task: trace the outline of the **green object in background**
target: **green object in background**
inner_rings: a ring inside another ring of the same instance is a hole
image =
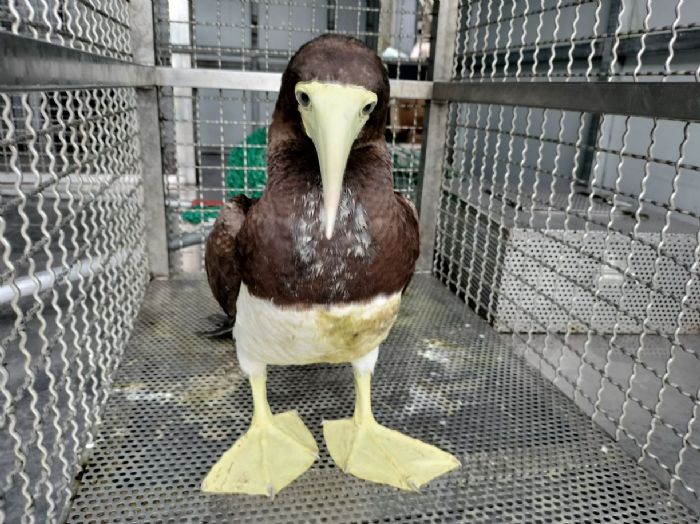
[[[229,198],[242,194],[246,194],[252,198],[259,198],[262,194],[266,181],[267,127],[262,127],[247,136],[245,140],[230,151],[227,158],[225,175]],[[212,205],[209,201],[201,202],[197,200],[192,203],[193,207],[181,213],[182,219],[189,223],[194,224],[215,220],[221,209],[221,205]]]
[[[245,193],[252,198],[259,198],[262,194],[266,181],[267,128],[263,127],[256,130],[247,137],[244,142],[231,150],[228,156],[226,174],[226,185],[229,190],[229,198]]]
[[[182,219],[191,224],[198,224],[202,222],[214,221],[219,215],[221,207],[220,205],[207,205],[201,206],[196,204],[196,201],[193,207],[181,213]]]

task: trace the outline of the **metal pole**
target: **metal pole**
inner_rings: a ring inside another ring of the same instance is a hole
[[[558,109],[568,111],[578,111],[597,114],[638,116],[642,117],[697,121],[700,120],[700,84],[693,82],[518,82],[481,83],[452,81],[454,82],[434,82],[433,87],[433,102],[440,100],[462,103],[487,104]],[[595,153],[595,143],[586,147]]]
[[[422,155],[422,175],[418,187],[419,200],[418,204],[420,217],[421,241],[420,254],[417,266],[417,271],[431,271],[435,240],[440,187],[446,138],[445,136],[448,116],[448,101],[431,101],[427,104],[427,126]],[[437,3],[437,23],[433,23],[431,52],[432,76],[434,81],[450,80],[458,20],[458,0],[442,0]]]
[[[140,66],[120,59],[97,55],[25,36],[0,31],[0,91],[22,91],[56,89],[61,90],[107,86],[112,87],[154,85],[154,68]]]
[[[0,285],[0,306],[5,306],[17,297],[22,298],[45,292],[55,286],[57,282],[69,281],[74,282],[82,278],[92,278],[110,268],[118,268],[128,260],[132,253],[121,250],[112,255],[94,258],[85,257],[74,262],[69,269],[59,266],[54,267],[49,270],[35,271],[32,276],[25,276],[16,278],[13,283]]]
[[[389,47],[393,46],[394,25],[394,4],[393,0],[380,0],[379,29],[378,33],[379,35],[377,46],[377,53],[381,56],[384,51]]]
[[[619,0],[610,0],[606,16],[607,20],[604,21],[605,31],[608,36],[604,39],[600,53],[600,62],[598,70],[598,76],[595,80],[600,80],[608,75],[613,59],[613,47],[615,39],[612,35],[615,33],[620,12],[622,8],[622,2]],[[579,172],[575,174],[581,183],[587,183],[590,187],[592,170],[595,156],[594,149],[596,145],[601,119],[601,113],[591,113],[589,118],[590,122],[588,126]]]
[[[143,176],[146,243],[151,274],[157,278],[167,278],[169,274],[169,261],[165,207],[165,199],[162,162],[157,87],[137,88],[137,97]],[[155,66],[153,15],[151,0],[130,0],[130,13],[132,36],[132,45],[134,60],[144,65]]]

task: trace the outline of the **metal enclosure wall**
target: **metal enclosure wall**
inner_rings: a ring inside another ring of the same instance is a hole
[[[62,519],[73,492],[73,479],[94,443],[95,430],[143,297],[149,269],[158,276],[203,273],[201,245],[222,202],[236,193],[257,194],[264,184],[265,129],[271,118],[281,70],[298,46],[324,31],[355,35],[383,54],[393,82],[392,119],[387,129],[397,189],[420,201],[423,244],[421,263],[512,341],[515,348],[691,507],[700,510],[700,334],[700,184],[699,4],[690,0],[445,0],[438,6],[429,1],[157,0],[152,7],[148,0],[12,0],[0,8],[0,69],[10,73],[0,80],[0,363],[0,520]],[[424,49],[437,8],[440,12],[431,62]],[[486,366],[502,358],[490,352]],[[592,475],[586,489],[597,489]]]
[[[0,342],[0,522],[58,521],[67,510],[75,476],[92,445],[113,376],[139,310],[147,278],[147,262],[145,254],[141,155],[136,90],[129,87],[41,87],[27,77],[25,86],[16,84],[0,91]],[[38,51],[50,43],[102,56],[131,60],[128,1],[48,1],[5,4],[0,11],[0,53],[5,59],[19,47],[34,53],[35,61],[44,58]],[[22,70],[2,67],[0,84],[22,76]]]
[[[700,509],[700,407],[698,396],[700,385],[700,183],[700,129],[697,105],[700,64],[699,4],[685,1],[645,1],[480,0],[461,2],[451,81],[434,85],[434,96],[449,102],[433,273],[497,328],[512,336],[514,345],[525,357],[689,505]]]

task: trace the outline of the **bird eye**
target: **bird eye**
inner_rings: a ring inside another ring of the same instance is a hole
[[[299,104],[304,108],[309,107],[310,103],[310,98],[308,94],[306,92],[302,91],[297,91],[296,96],[296,98]]]
[[[362,114],[364,115],[368,115],[372,112],[376,105],[376,104],[377,103],[373,102],[365,105],[362,109]]]

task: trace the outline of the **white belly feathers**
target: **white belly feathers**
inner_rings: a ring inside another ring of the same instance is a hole
[[[233,333],[242,368],[248,373],[255,371],[250,367],[258,367],[262,364],[287,365],[318,363],[322,362],[333,363],[351,362],[365,355],[377,347],[387,336],[396,318],[402,293],[378,296],[369,301],[330,306],[318,305],[303,307],[275,305],[271,300],[257,298],[251,295],[243,283],[237,301],[237,315]]]

